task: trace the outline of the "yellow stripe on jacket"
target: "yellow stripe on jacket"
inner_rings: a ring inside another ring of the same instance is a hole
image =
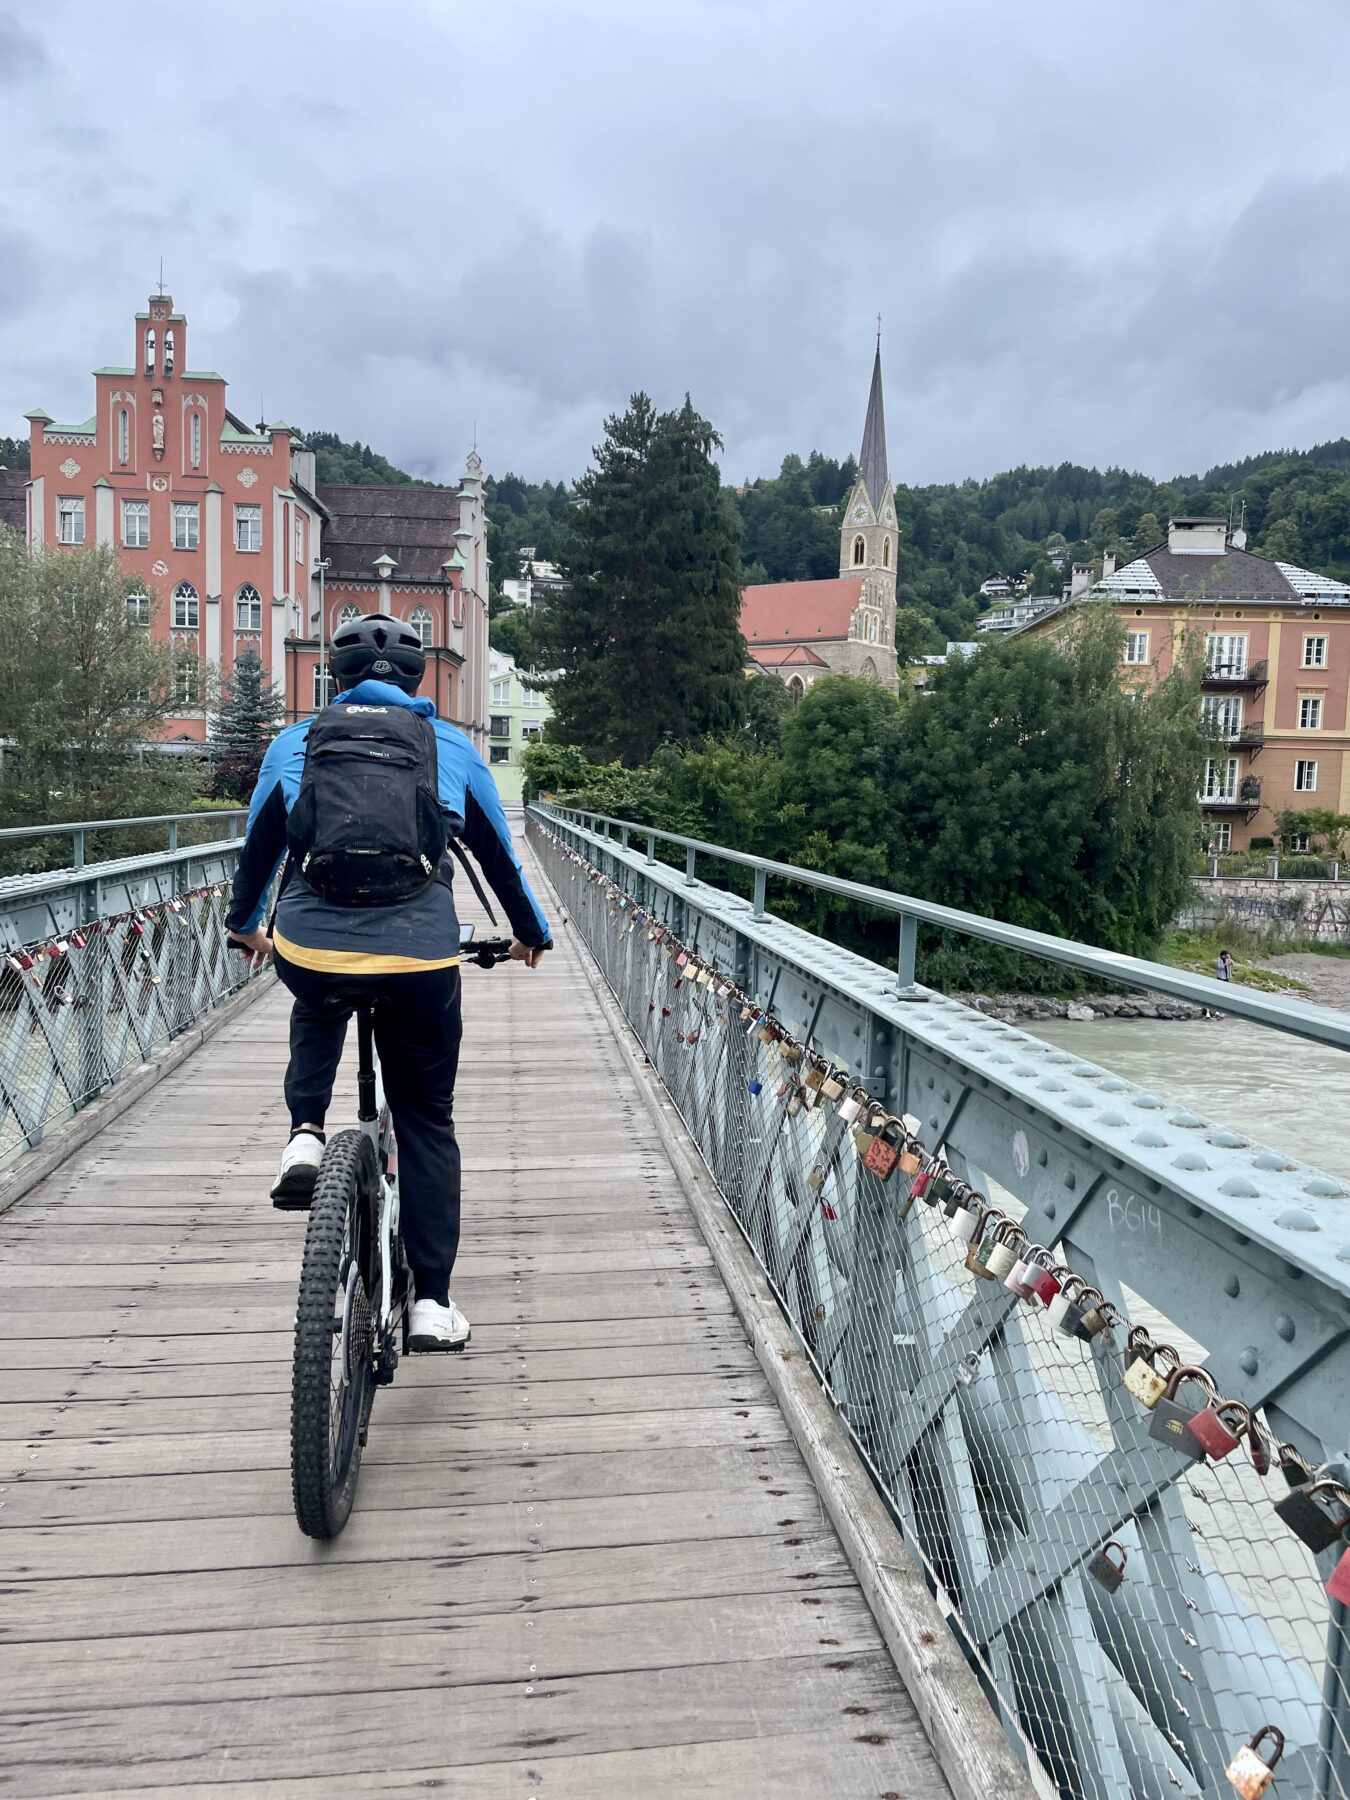
[[[408,973],[457,966],[461,960],[458,954],[438,959],[426,959],[405,955],[308,947],[295,944],[274,927],[272,937],[276,952],[291,964],[314,971],[364,975]]]

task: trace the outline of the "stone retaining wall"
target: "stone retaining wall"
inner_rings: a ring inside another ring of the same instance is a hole
[[[1210,930],[1229,925],[1238,926],[1273,943],[1298,939],[1337,944],[1350,943],[1350,882],[1275,880],[1251,875],[1196,879],[1193,899],[1179,914],[1177,924],[1184,929]]]

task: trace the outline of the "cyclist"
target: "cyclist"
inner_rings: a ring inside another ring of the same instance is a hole
[[[374,613],[338,627],[329,660],[340,692],[320,716],[286,727],[271,743],[261,766],[225,923],[257,956],[272,958],[293,999],[285,1093],[292,1126],[271,1196],[282,1209],[308,1209],[324,1147],[324,1125],[349,1018],[357,1003],[373,999],[375,1037],[399,1148],[400,1220],[414,1285],[409,1342],[413,1350],[458,1350],[470,1340],[470,1324],[448,1292],[460,1234],[460,1158],[451,1115],[461,1035],[459,931],[445,852],[448,837],[461,837],[483,870],[514,932],[510,956],[534,970],[552,941],[549,926],[522,873],[492,776],[465,734],[436,716],[433,701],[415,696],[426,665],[419,634],[400,620]],[[418,758],[424,751],[425,794],[418,790],[405,818],[433,834],[419,855],[397,840]],[[268,893],[288,846],[291,853],[270,931],[262,924]],[[337,854],[323,856],[324,831]],[[312,733],[321,754],[306,756]]]

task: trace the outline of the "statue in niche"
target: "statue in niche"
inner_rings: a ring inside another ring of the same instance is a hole
[[[164,419],[162,413],[156,413],[153,418],[152,425],[152,446],[154,455],[158,458],[163,458],[165,447],[165,428]]]
[[[145,372],[147,376],[152,376],[155,371],[156,345],[156,334],[152,325],[145,331]]]
[[[172,328],[166,328],[164,338],[163,372],[166,377],[172,375],[174,367],[174,356],[175,352],[174,335]]]

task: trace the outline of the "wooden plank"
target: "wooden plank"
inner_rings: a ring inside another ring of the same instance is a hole
[[[856,1589],[820,1589],[820,1606],[804,1607],[798,1594],[778,1591],[576,1608],[541,1607],[525,1622],[516,1614],[482,1614],[458,1621],[454,1631],[402,1621],[355,1621],[338,1634],[326,1626],[121,1637],[102,1663],[97,1701],[101,1708],[134,1707],[152,1695],[157,1705],[258,1700],[282,1696],[354,1694],[422,1686],[430,1669],[475,1685],[550,1678],[711,1663],[744,1662],[816,1654],[824,1637],[840,1656],[873,1651],[876,1629]],[[29,1645],[0,1646],[0,1717],[30,1708],[80,1710],[90,1703],[88,1646],[84,1639],[46,1643],[38,1656]]]
[[[342,1538],[342,1562],[412,1560],[459,1555],[493,1556],[505,1553],[748,1535],[797,1534],[800,1524],[819,1524],[819,1506],[802,1471],[784,1479],[787,1489],[781,1498],[758,1487],[721,1490],[705,1485],[699,1463],[692,1458],[680,1490],[548,1501],[528,1495],[465,1507],[452,1503],[453,1487],[447,1479],[445,1503],[385,1513],[366,1507],[355,1513]],[[89,1524],[0,1533],[0,1580],[40,1581],[86,1575],[138,1576],[148,1574],[313,1566],[314,1547],[295,1530],[293,1516],[278,1510],[246,1520],[214,1519],[208,1531],[197,1518],[139,1524]]]
[[[82,1355],[73,1353],[69,1336],[0,1338],[0,1371],[30,1368],[63,1370],[95,1366],[120,1367],[187,1366],[204,1362],[225,1364],[263,1359],[291,1359],[292,1330],[274,1320],[270,1328],[253,1332],[201,1331],[159,1336],[121,1333],[85,1341]],[[672,1346],[700,1342],[745,1347],[744,1331],[733,1316],[674,1315],[624,1317],[616,1320],[526,1321],[494,1326],[475,1320],[475,1338],[465,1362],[470,1367],[476,1351],[490,1351],[500,1333],[503,1348],[549,1359],[569,1350]],[[427,1365],[410,1363],[404,1373],[410,1379],[422,1379],[415,1371]]]
[[[370,1691],[356,1709],[341,1695],[113,1708],[89,1705],[80,1710],[0,1717],[0,1756],[15,1788],[55,1795],[119,1791],[134,1783],[230,1778],[235,1782],[321,1775],[340,1780],[353,1771],[517,1757],[523,1750],[539,1768],[564,1746],[568,1755],[742,1739],[748,1730],[783,1736],[808,1715],[843,1719],[845,1737],[864,1720],[868,1732],[891,1740],[898,1764],[926,1749],[920,1731],[901,1703],[892,1666],[883,1654],[842,1656],[823,1650],[814,1655],[741,1663],[707,1663],[664,1669],[456,1688],[439,1669],[423,1688]],[[428,1704],[428,1689],[456,1696],[448,1705]],[[921,1791],[940,1795],[940,1783]]]
[[[311,1547],[309,1576],[289,1565],[252,1571],[245,1583],[234,1571],[203,1571],[188,1581],[180,1575],[95,1576],[10,1585],[0,1619],[0,1643],[36,1644],[73,1638],[102,1648],[90,1651],[91,1672],[116,1653],[116,1642],[125,1636],[317,1626],[327,1629],[380,1619],[445,1625],[479,1613],[526,1613],[537,1605],[609,1607],[617,1593],[628,1602],[764,1591],[807,1594],[848,1583],[847,1565],[828,1531],[802,1531],[800,1544],[787,1545],[782,1534],[500,1555],[437,1557],[422,1563],[393,1560],[347,1564],[318,1546]]]
[[[783,1442],[788,1434],[776,1406],[729,1410],[688,1409],[533,1419],[491,1417],[437,1424],[373,1426],[365,1456],[366,1464],[448,1460],[472,1450],[497,1454],[528,1448],[539,1456],[567,1451],[681,1447],[695,1451],[708,1444],[770,1445]],[[6,1442],[0,1449],[0,1481],[240,1469],[272,1469],[280,1473],[289,1467],[289,1432],[283,1428],[224,1433],[212,1431],[99,1438],[44,1436]]]
[[[863,1730],[841,1740],[837,1733],[807,1732],[665,1746],[655,1749],[550,1756],[546,1771],[548,1800],[745,1800],[750,1796],[772,1796],[774,1800],[876,1800],[936,1800],[943,1791],[929,1785],[923,1757],[904,1767],[888,1732]],[[429,1789],[441,1800],[540,1800],[541,1772],[535,1759],[344,1774],[341,1785],[344,1796],[379,1795],[384,1800],[424,1800]],[[281,1781],[206,1782],[122,1789],[123,1800],[238,1800],[245,1793],[253,1800],[332,1800],[333,1782],[326,1776]]]
[[[711,1444],[700,1449],[696,1465],[684,1448],[567,1452],[543,1456],[524,1453],[485,1455],[472,1450],[450,1462],[372,1463],[362,1471],[361,1513],[445,1504],[468,1506],[499,1501],[504,1491],[532,1501],[596,1497],[605,1495],[677,1491],[696,1466],[707,1490],[749,1489],[758,1483],[781,1500],[790,1491],[784,1483],[797,1469],[795,1453],[782,1444],[756,1449]],[[130,1475],[64,1481],[15,1480],[0,1497],[0,1532],[31,1526],[42,1528],[73,1524],[250,1518],[287,1509],[289,1496],[268,1470],[232,1470],[219,1472]]]
[[[15,1402],[115,1401],[289,1393],[291,1381],[291,1346],[289,1334],[275,1338],[273,1352],[233,1361],[166,1361],[162,1367],[124,1360],[96,1363],[83,1369],[60,1367],[10,1369],[0,1383],[0,1407]],[[504,1345],[498,1355],[467,1358],[455,1372],[457,1389],[490,1385],[499,1390],[511,1383],[583,1382],[602,1379],[617,1363],[613,1347],[560,1350],[546,1355],[522,1356],[514,1345]],[[686,1374],[727,1374],[756,1368],[742,1347],[733,1356],[731,1344],[701,1339],[674,1344],[636,1343],[626,1347],[622,1361],[626,1377],[669,1378]],[[416,1390],[426,1364],[410,1363],[396,1391]]]

